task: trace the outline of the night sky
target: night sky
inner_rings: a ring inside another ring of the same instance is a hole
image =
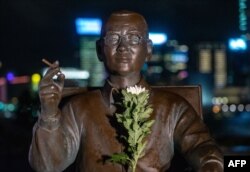
[[[41,59],[45,57],[51,60],[59,59],[62,66],[76,66],[79,59],[78,48],[79,37],[75,31],[74,19],[77,17],[99,17],[104,18],[115,10],[126,9],[136,11],[144,15],[149,25],[150,31],[154,31],[167,32],[169,39],[176,39],[182,44],[186,44],[190,46],[203,41],[219,41],[226,42],[229,37],[239,35],[238,26],[238,0],[125,0],[106,0],[108,1],[100,0],[0,0],[0,60],[2,63],[0,70],[0,76],[11,70],[18,75],[28,74],[36,72],[40,72],[40,68],[45,66],[41,63]]]

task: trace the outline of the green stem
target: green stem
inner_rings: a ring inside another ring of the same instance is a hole
[[[136,155],[134,157],[134,162],[132,164],[132,171],[135,172],[138,160],[140,156],[141,152],[140,150],[137,154],[136,152]]]
[[[133,165],[132,170],[132,172],[135,172],[136,168],[136,165]]]
[[[134,163],[132,163],[132,172],[135,172],[136,171],[136,167],[138,159],[137,161],[135,157]]]

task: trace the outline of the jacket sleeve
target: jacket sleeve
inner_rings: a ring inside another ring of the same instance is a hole
[[[43,119],[41,114],[38,120],[33,129],[33,136],[29,152],[29,161],[33,169],[38,172],[57,172],[62,171],[66,168],[72,163],[73,163],[77,155],[80,143],[80,138],[81,132],[80,128],[77,124],[77,120],[70,104],[64,106],[62,111],[58,110],[58,113],[54,116],[47,119]]]
[[[177,147],[184,155],[187,160],[193,167],[195,171],[202,172],[210,171],[213,172],[223,172],[223,158],[222,154],[219,149],[210,135],[208,130],[202,120],[190,105],[181,105],[178,116],[179,118],[176,125],[174,133],[174,137]]]

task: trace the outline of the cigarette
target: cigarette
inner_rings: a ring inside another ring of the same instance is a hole
[[[50,67],[54,67],[54,65],[47,60],[43,58],[42,61],[43,62],[49,66]]]
[[[48,66],[53,68],[55,66],[47,60],[43,58],[42,61],[43,62],[48,65]],[[57,74],[58,75],[62,74],[60,70]]]

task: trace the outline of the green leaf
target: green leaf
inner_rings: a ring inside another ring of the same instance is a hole
[[[115,155],[114,153],[108,161],[112,162],[113,163],[120,163],[124,165],[129,161],[129,158],[127,154],[123,153],[115,153]]]
[[[144,137],[143,133],[145,132],[141,132],[141,133],[137,140],[139,144],[140,143],[141,143],[144,138]]]
[[[138,102],[142,104],[145,104],[143,103],[147,102],[147,100],[148,94],[142,93],[138,95]]]
[[[138,150],[140,154],[139,158],[140,158],[145,155],[143,154],[142,154],[144,149],[146,146],[147,142],[146,141],[143,143],[138,145]]]
[[[127,129],[129,129],[133,121],[131,120],[133,119],[126,119],[126,121],[124,123],[124,127]]]
[[[138,131],[140,127],[137,123],[133,123],[132,126],[132,130],[136,132],[137,131]]]

